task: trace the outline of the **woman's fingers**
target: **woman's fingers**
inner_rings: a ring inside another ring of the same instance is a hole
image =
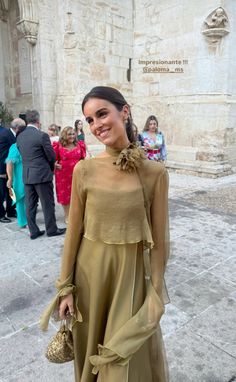
[[[66,318],[66,314],[65,314],[68,307],[67,302],[62,300],[61,304],[60,302],[59,313],[60,319],[62,319],[62,320]]]
[[[65,319],[67,314],[73,315],[74,313],[73,299],[73,295],[71,294],[63,298],[60,304],[59,309],[59,313],[60,319]]]

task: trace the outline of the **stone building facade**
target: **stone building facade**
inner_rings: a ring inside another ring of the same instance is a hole
[[[235,48],[236,28],[236,0],[97,0],[0,0],[0,101],[4,102],[17,114],[30,107],[35,107],[40,111],[44,128],[53,122],[62,126],[73,125],[74,120],[81,117],[81,99],[94,86],[99,84],[113,86],[121,90],[132,107],[135,122],[141,131],[146,119],[151,114],[157,115],[160,128],[165,135],[168,149],[168,166],[180,171],[188,171],[199,175],[215,177],[230,174],[236,165],[236,52]],[[87,142],[92,145],[96,143],[86,128]]]

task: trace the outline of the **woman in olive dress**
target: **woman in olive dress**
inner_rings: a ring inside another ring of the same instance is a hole
[[[167,205],[168,177],[165,167],[160,163],[149,161],[135,143],[130,108],[121,93],[114,88],[99,86],[92,89],[85,97],[82,104],[82,110],[92,133],[105,147],[105,151],[98,156],[78,163],[74,169],[69,219],[62,260],[60,278],[57,283],[58,291],[59,313],[61,320],[71,314],[75,359],[75,382],[164,382],[168,381],[159,321],[164,311],[163,284],[164,273],[168,256],[168,209]],[[48,317],[42,320],[42,328],[46,328]]]

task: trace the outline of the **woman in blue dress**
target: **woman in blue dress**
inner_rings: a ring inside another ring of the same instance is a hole
[[[23,179],[23,173],[22,158],[20,153],[17,147],[16,143],[11,145],[8,155],[6,159],[7,169],[7,173],[8,177],[7,186],[9,189],[13,188],[15,195],[15,200],[12,201],[16,203],[17,221],[18,225],[22,228],[26,227],[27,223],[25,205],[25,193]],[[17,135],[22,132],[25,128],[25,126],[20,126],[18,129]]]
[[[153,115],[152,115],[148,117],[143,130],[142,134],[141,134],[143,142],[143,146],[145,150],[147,158],[151,160],[160,161],[165,161],[167,157],[167,153],[164,136],[162,132],[158,130],[158,122],[157,118]]]

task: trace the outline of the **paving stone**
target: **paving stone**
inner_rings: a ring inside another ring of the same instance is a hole
[[[173,305],[177,306],[181,310],[189,315],[194,316],[199,314],[209,307],[209,306],[214,304],[221,300],[223,297],[227,297],[229,294],[235,290],[235,286],[230,283],[230,284],[223,280],[208,272],[204,272],[204,273],[186,282],[175,288],[169,290],[170,299]]]
[[[192,272],[187,269],[182,265],[178,265],[175,261],[175,263],[170,263],[166,271],[165,278],[168,289],[171,288],[175,287],[180,284],[196,276],[197,274],[196,272]]]
[[[224,254],[226,253],[207,246],[202,245],[204,244],[196,245],[192,245],[186,238],[179,243],[175,243],[175,246],[173,246],[171,258],[172,258],[172,263],[174,262],[176,265],[181,266],[188,270],[194,272],[192,273],[197,273],[205,271],[220,263],[228,257],[231,257],[231,254]]]
[[[0,312],[0,338],[2,338],[4,336],[8,335],[12,333],[14,333],[14,329],[11,324],[6,314],[1,311]]]
[[[47,382],[54,382],[73,381],[73,364],[69,363],[62,365],[53,364],[47,361],[44,355],[45,350],[48,343],[51,338],[55,333],[55,329],[49,326],[48,332],[42,334],[37,325],[36,325],[21,331],[10,337],[0,340],[0,357],[1,361],[0,368],[0,374],[4,382],[35,382],[43,380]]]
[[[53,286],[47,288],[43,288],[35,283],[33,280],[28,277],[21,271],[13,280],[5,277],[1,282],[2,286],[0,290],[0,294],[1,308],[3,312],[7,316],[15,330],[21,329],[33,323],[38,321],[44,309],[52,297],[55,293]]]
[[[56,259],[56,260],[46,262],[38,265],[36,264],[24,267],[23,272],[30,278],[36,282],[43,288],[49,288],[55,285],[55,281],[59,278],[60,266],[60,259]]]
[[[236,256],[234,256],[230,258],[223,261],[219,264],[215,265],[211,270],[211,274],[212,273],[215,275],[220,276],[225,279],[230,281],[236,285]]]
[[[228,298],[224,298],[218,303],[210,307],[198,317],[192,320],[185,325],[188,330],[189,328],[196,334],[213,344],[217,347],[223,350],[236,358],[236,319],[235,321],[236,313],[236,301],[229,296]]]
[[[208,342],[188,329],[181,329],[165,338],[165,344],[170,372],[170,382],[228,382],[232,376],[236,375],[236,367],[235,358],[234,358],[217,347]]]
[[[161,322],[160,322],[163,334],[163,336],[168,335],[170,335],[170,333],[174,332],[181,327],[191,320],[191,316],[190,316],[183,312],[175,306],[173,304],[169,303],[169,304],[165,305],[165,313],[162,317]]]

